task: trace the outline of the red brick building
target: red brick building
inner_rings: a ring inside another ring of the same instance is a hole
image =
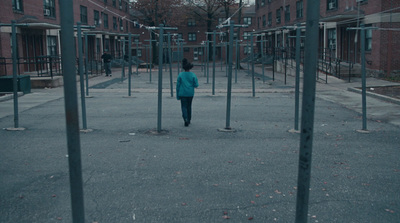
[[[355,64],[360,63],[360,31],[347,28],[356,28],[363,24],[368,28],[375,28],[366,30],[365,43],[367,67],[370,74],[392,74],[400,71],[400,59],[398,56],[400,52],[400,43],[399,38],[394,37],[400,32],[400,1],[394,0],[320,0],[320,34],[319,49],[321,55],[326,55],[327,51],[335,60]],[[264,33],[268,42],[268,47],[290,47],[294,46],[294,40],[287,37],[296,35],[287,26],[294,26],[298,24],[305,25],[306,17],[307,0],[256,0],[256,7],[257,27],[258,33]]]
[[[58,0],[7,0],[2,2],[2,6],[0,10],[0,76],[5,75],[10,75],[12,72],[11,61],[11,29],[10,25],[12,20],[16,20],[16,28],[18,48],[18,71],[20,74],[27,73],[40,73],[47,72],[50,66],[55,69],[59,68],[60,44],[60,20]],[[74,20],[76,22],[80,21],[82,26],[82,31],[88,35],[88,55],[89,59],[99,59],[102,52],[106,49],[110,51],[114,57],[121,57],[123,53],[124,43],[127,33],[133,28],[133,23],[129,22],[129,4],[128,0],[89,0],[85,1],[73,0]]]

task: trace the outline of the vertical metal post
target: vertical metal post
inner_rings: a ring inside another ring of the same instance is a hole
[[[265,78],[264,63],[264,35],[261,35],[261,55],[262,61],[261,59],[262,63],[262,69],[263,83],[265,83]]]
[[[80,78],[80,83],[81,99],[81,103],[82,121],[84,131],[86,128],[87,130],[86,114],[85,95],[84,84],[83,65],[82,39],[81,26],[81,22],[77,22],[77,29],[78,49],[79,63],[78,70]]]
[[[273,77],[273,81],[275,81],[275,55],[276,51],[274,47],[272,48],[273,54],[272,52],[273,56],[272,61],[273,61],[272,66]]]
[[[136,43],[136,75],[139,75],[139,70],[138,72],[139,64],[138,50],[139,48],[138,49],[139,46],[139,40],[135,41]]]
[[[225,129],[231,129],[230,124],[230,117],[231,103],[231,99],[232,79],[232,60],[233,52],[232,54],[233,49],[234,25],[234,21],[231,21],[230,26],[230,32],[229,45],[228,68],[228,74],[227,99],[226,118],[226,125]]]
[[[204,77],[208,76],[207,75],[207,57],[206,59],[207,55],[206,57],[207,53],[207,46],[206,48],[207,41],[204,41],[203,57],[204,71]]]
[[[80,148],[79,122],[78,113],[77,90],[76,83],[75,58],[76,53],[75,51],[74,42],[73,19],[73,0],[59,0],[60,9],[61,39],[62,71],[63,72],[64,88],[64,93],[67,139],[70,182],[71,201],[72,209],[72,217],[73,223],[85,223],[84,204],[84,199],[82,177],[81,157]]]
[[[132,72],[132,37],[131,33],[129,33],[128,40],[128,45],[129,63],[128,82],[128,96],[131,96],[131,80],[132,76],[131,78]]]
[[[123,48],[124,52],[123,53],[122,65],[121,80],[121,84],[123,81],[124,76],[125,78],[125,60],[126,50],[125,45],[126,41],[127,40],[123,39]]]
[[[170,85],[171,97],[174,97],[173,88],[173,83],[172,66],[172,55],[171,51],[172,53],[171,46],[171,36],[169,31],[168,33],[168,51],[169,63],[170,79]]]
[[[304,74],[303,95],[302,112],[301,127],[300,146],[298,176],[296,208],[296,223],[305,223],[307,222],[310,185],[311,171],[312,149],[314,126],[315,95],[316,85],[317,52],[318,48],[318,43],[319,24],[320,0],[309,0],[307,3],[307,10],[306,31],[305,48],[307,57],[305,59]]]
[[[252,31],[251,36],[251,58],[252,74],[252,96],[255,97],[255,79],[254,62],[254,45],[253,47],[254,43],[254,34]]]
[[[216,32],[214,29],[213,34],[213,66],[212,83],[212,95],[215,95],[215,74],[216,58]]]
[[[86,85],[86,96],[89,96],[89,89],[88,72],[88,66],[89,68],[88,61],[88,35],[86,34],[84,34],[85,40],[85,77],[86,83],[85,81]]]
[[[287,53],[287,48],[285,48],[282,54],[283,56],[284,54],[284,83],[286,86],[287,82],[287,57],[288,51]]]
[[[19,123],[18,104],[18,85],[17,66],[17,49],[16,30],[16,21],[14,20],[12,20],[12,51],[13,65],[12,63],[13,71],[13,90],[14,110],[14,128],[18,128],[19,127]]]
[[[236,39],[235,42],[235,56],[236,54],[235,61],[235,85],[237,82],[238,74],[237,76],[238,70],[238,53],[239,55],[238,46],[238,39]]]
[[[300,75],[300,46],[301,42],[300,37],[301,32],[300,23],[296,30],[296,50],[295,54],[296,60],[296,68],[295,87],[295,117],[294,130],[296,130],[296,132],[299,128],[299,122],[298,124],[299,116],[299,95]]]
[[[360,36],[361,42],[360,41],[361,47],[361,61],[362,81],[362,117],[363,119],[362,130],[366,131],[367,129],[367,125],[366,98],[366,76],[365,57],[365,25],[363,24],[361,24]]]
[[[178,67],[177,66],[178,70],[177,68],[178,71],[178,75],[180,72],[180,67],[181,69],[180,65],[181,61],[180,54],[180,43],[181,39],[179,39],[179,35],[178,34],[177,45],[177,63],[178,61],[177,65]]]
[[[207,38],[206,42],[207,46],[206,45],[207,55],[207,60],[206,58],[207,64],[207,84],[210,83],[209,80],[209,76],[210,76],[209,72],[210,68],[209,70],[210,56],[210,41],[208,41],[208,35],[207,33]]]
[[[150,58],[150,68],[149,81],[151,84],[152,80],[152,66],[153,62],[152,51],[152,41],[153,43],[151,32],[150,33],[150,37],[149,48],[150,56],[149,54]]]
[[[164,25],[160,24],[159,38],[159,58],[158,85],[158,109],[157,128],[157,132],[160,133],[161,131],[161,123],[162,119],[161,115],[162,111],[162,77],[163,56],[163,26]]]
[[[228,74],[229,70],[228,72],[229,66],[229,57],[228,52],[229,42],[225,43],[225,59],[226,63],[225,61],[226,66],[225,64],[226,75],[228,78]]]

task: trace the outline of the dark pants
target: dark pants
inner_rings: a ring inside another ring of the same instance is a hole
[[[107,76],[111,74],[111,64],[109,61],[108,63],[104,63],[104,68],[106,73],[106,77]]]
[[[192,103],[193,97],[180,97],[181,104],[182,116],[185,122],[189,122],[191,121],[192,107]]]

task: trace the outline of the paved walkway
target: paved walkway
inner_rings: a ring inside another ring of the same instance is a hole
[[[90,79],[90,98],[86,98],[87,123],[92,132],[81,134],[81,142],[86,222],[226,222],[294,222],[296,197],[299,134],[289,132],[294,126],[294,78],[289,75],[285,86],[283,74],[276,74],[274,82],[271,73],[267,73],[266,83],[257,75],[254,98],[251,79],[246,70],[238,72],[238,83],[233,83],[230,126],[235,132],[222,132],[217,130],[226,127],[226,73],[217,68],[215,94],[212,96],[212,79],[210,74],[208,83],[201,69],[195,68],[200,84],[193,103],[193,118],[190,127],[184,127],[180,112],[179,102],[170,95],[169,71],[163,71],[162,134],[154,134],[157,124],[157,71],[153,70],[151,83],[149,73],[144,70],[131,78],[131,97],[128,97],[128,79],[121,80],[120,72],[115,71],[112,77],[99,76]],[[400,217],[400,197],[398,190],[400,179],[399,143],[400,105],[371,97],[367,97],[368,134],[356,132],[362,127],[360,94],[348,91],[348,87],[357,87],[362,84],[357,80],[351,83],[329,77],[328,84],[318,83],[316,104],[312,172],[309,208],[309,222],[397,222]],[[0,222],[72,222],[69,186],[63,91],[62,87],[51,89],[33,89],[33,93],[19,97],[19,125],[27,129],[23,131],[1,131],[0,136],[1,145],[0,160]],[[13,100],[0,102],[0,128],[13,127]],[[368,86],[386,85],[390,83],[368,78]],[[173,83],[178,74],[174,70]]]

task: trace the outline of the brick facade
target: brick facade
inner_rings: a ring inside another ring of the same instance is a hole
[[[400,64],[398,55],[400,48],[399,38],[395,38],[400,30],[399,21],[400,23],[400,1],[388,0],[365,0],[358,2],[355,0],[320,0],[320,41],[319,45],[320,53],[328,50],[333,53],[337,60],[345,61],[351,63],[360,63],[360,31],[350,30],[346,28],[354,28],[363,23],[369,28],[372,27],[379,28],[372,31],[371,41],[371,48],[366,50],[367,69],[372,73],[377,74],[389,74],[400,70]],[[256,0],[256,14],[259,32],[265,32],[269,35],[274,47],[290,47],[294,45],[289,41],[285,41],[290,32],[286,31],[285,26],[292,26],[298,23],[305,24],[307,13],[307,0],[288,0],[284,1],[278,0]],[[299,18],[296,13],[298,6],[302,1],[303,5],[302,17]],[[290,19],[285,19],[285,10],[290,8]],[[328,34],[334,30],[335,34],[334,42]],[[277,13],[281,12],[281,21],[277,23]],[[270,22],[268,18],[273,18]],[[287,34],[281,35],[282,32]]]

